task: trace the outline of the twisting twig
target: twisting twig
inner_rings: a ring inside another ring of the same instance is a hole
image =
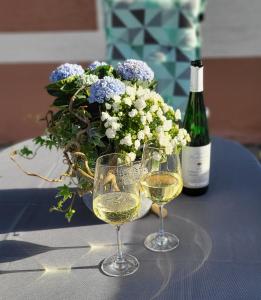
[[[120,190],[117,183],[116,178],[116,177],[112,172],[108,172],[108,173],[105,178],[104,181],[104,185],[109,184],[107,183],[111,183],[112,187],[115,190],[113,191],[119,192]]]
[[[64,152],[67,152],[71,149],[69,148],[73,148],[74,145],[74,149],[77,151],[80,151],[80,146],[79,142],[75,141],[71,141],[66,144]]]
[[[92,181],[94,181],[94,177],[91,176],[80,168],[78,167],[76,167],[75,170],[77,171],[82,175],[88,178]]]
[[[79,141],[82,135],[86,133],[87,133],[87,128],[80,130],[76,135],[76,140]]]
[[[69,171],[70,172],[61,174],[58,178],[49,178],[36,173],[26,171],[16,160],[15,158],[17,154],[17,150],[14,151],[10,153],[10,158],[22,172],[29,176],[32,176],[37,177],[49,182],[62,182],[64,177],[71,177],[71,172],[70,168]]]
[[[40,119],[43,121],[46,121],[47,127],[47,128],[50,127],[50,123],[52,126],[53,122],[53,111],[49,110],[46,114],[44,118]],[[50,115],[50,120],[49,118]]]
[[[90,176],[94,177],[94,173],[91,170],[88,164],[88,160],[85,154],[81,152],[73,152],[72,155],[77,156],[83,159],[85,167],[87,172]]]
[[[71,112],[74,116],[87,125],[88,128],[90,126],[90,122],[89,118],[84,117],[84,118],[80,116],[75,112],[73,110],[73,104],[75,100],[78,93],[82,91],[85,87],[86,86],[82,86],[81,88],[77,90],[73,96],[71,98],[69,104],[69,108],[70,114]]]

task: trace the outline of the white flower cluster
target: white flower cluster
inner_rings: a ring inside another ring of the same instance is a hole
[[[119,123],[118,122],[119,118],[114,116],[110,116],[108,112],[102,112],[101,119],[103,121],[105,121],[104,126],[106,129],[105,133],[108,138],[111,139],[115,138],[117,131],[119,131],[121,129],[122,125]]]
[[[77,79],[77,84],[80,86],[89,86],[93,84],[94,83],[99,80],[98,76],[91,74],[84,74]]]
[[[180,110],[174,110],[171,106],[167,105],[159,94],[149,89],[134,85],[126,85],[125,95],[119,96],[115,96],[104,105],[106,110],[102,112],[101,119],[106,129],[105,133],[108,139],[113,139],[119,145],[119,149],[126,153],[126,155],[131,161],[135,160],[137,152],[145,142],[150,141],[154,142],[160,146],[165,148],[166,154],[172,153],[176,147],[185,145],[189,140],[189,136],[185,129],[180,129],[177,123],[181,118],[181,114]]]

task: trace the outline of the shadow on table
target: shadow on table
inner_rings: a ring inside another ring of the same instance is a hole
[[[1,190],[0,193],[0,234],[3,234],[13,232],[15,236],[18,231],[28,231],[50,229],[56,228],[86,226],[102,224],[104,223],[96,218],[92,212],[84,205],[81,198],[77,198],[75,202],[75,208],[77,212],[69,224],[63,214],[58,212],[49,212],[50,207],[55,204],[55,196],[58,190],[54,188],[52,189],[23,189]]]
[[[0,241],[0,263],[2,263],[14,261],[19,260],[39,254],[51,251],[60,250],[80,249],[84,249],[88,250],[92,247],[90,245],[78,246],[69,246],[51,247],[34,243],[16,240],[2,240],[4,241]]]
[[[79,249],[85,249],[87,253],[93,247],[89,244],[76,246],[63,246],[53,247],[24,241],[16,240],[4,240],[0,242],[0,263],[3,263],[15,261],[23,259],[40,254],[52,251],[66,250]],[[125,247],[133,246],[137,246],[137,243],[124,243]],[[115,244],[107,244],[103,246],[116,248],[118,246]]]

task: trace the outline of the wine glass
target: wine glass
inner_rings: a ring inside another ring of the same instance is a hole
[[[177,248],[179,244],[179,240],[177,236],[173,234],[164,231],[163,217],[162,214],[163,206],[174,199],[178,197],[182,190],[183,185],[179,155],[175,149],[171,154],[166,154],[165,148],[155,147],[151,145],[144,145],[142,160],[142,165],[143,175],[140,182],[142,189],[146,196],[152,200],[152,202],[158,204],[160,208],[160,227],[159,232],[153,233],[146,237],[144,244],[150,250],[158,252],[167,252]]]
[[[100,156],[96,162],[93,197],[93,209],[96,216],[105,222],[115,226],[117,234],[117,254],[107,258],[102,263],[101,268],[104,273],[110,276],[119,277],[130,275],[137,271],[139,267],[139,261],[133,256],[122,252],[122,248],[120,238],[120,226],[125,223],[132,221],[138,214],[140,207],[139,183],[133,174],[133,168],[131,163],[123,163],[124,160],[120,154],[116,153]]]

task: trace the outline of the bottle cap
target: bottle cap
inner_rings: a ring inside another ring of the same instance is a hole
[[[195,61],[191,61],[191,66],[198,67],[203,67],[203,65],[202,60],[193,60]]]

